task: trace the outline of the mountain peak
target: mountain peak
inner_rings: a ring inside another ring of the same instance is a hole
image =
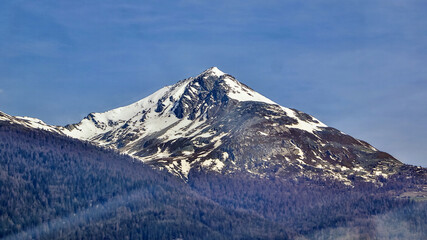
[[[359,177],[368,181],[374,181],[379,176],[387,177],[395,173],[401,163],[389,155],[380,152],[368,144],[327,126],[308,114],[281,106],[240,82],[232,76],[223,72],[216,67],[211,67],[195,77],[190,77],[170,86],[165,87],[133,104],[106,112],[91,114],[79,123],[71,125],[61,130],[65,135],[76,138],[93,142],[101,146],[113,148],[137,158],[151,165],[165,169],[186,179],[191,170],[204,169],[223,173],[246,172],[260,176],[315,176],[321,173],[326,177],[334,178],[350,184],[352,178]]]
[[[6,121],[19,124],[31,128],[37,128],[92,142],[100,146],[112,148],[141,160],[153,166],[168,170],[172,173],[187,179],[191,171],[207,170],[226,174],[242,172],[263,177],[280,177],[287,178],[300,176],[333,178],[350,185],[355,179],[376,182],[379,176],[386,178],[398,172],[402,163],[388,154],[379,151],[367,143],[356,139],[324,124],[306,113],[280,106],[216,67],[212,67],[195,77],[191,77],[170,86],[165,87],[138,102],[102,113],[91,113],[79,123],[61,127],[50,126],[37,119],[25,117],[12,117],[0,112],[0,122]]]
[[[214,66],[214,67],[209,68],[201,73],[199,76],[207,76],[205,75],[220,77],[224,75],[225,75],[225,73],[221,71],[221,70]]]

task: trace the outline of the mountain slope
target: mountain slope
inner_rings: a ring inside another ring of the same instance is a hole
[[[292,180],[258,178],[246,173],[222,175],[212,171],[191,171],[187,184],[166,172],[159,172],[132,158],[81,141],[43,130],[39,130],[0,119],[0,238],[10,239],[225,239],[318,239],[319,234],[324,235],[335,229],[350,228],[355,239],[376,239],[386,233],[390,236],[411,239],[425,239],[427,222],[424,216],[427,211],[426,205],[403,199],[396,199],[391,191],[401,192],[406,189],[416,189],[417,182],[404,176],[391,176],[389,181],[381,188],[376,188],[366,182],[349,187],[334,181],[324,181],[320,178]],[[404,231],[385,232],[382,228],[390,223],[407,225]]]
[[[213,67],[195,77],[183,80],[174,85],[165,87],[151,95],[131,105],[111,110],[104,113],[91,113],[78,124],[69,125],[58,130],[66,135],[116,149],[158,167],[167,169],[185,179],[191,170],[208,170],[223,173],[230,173],[242,171],[264,177],[278,176],[283,177],[310,176],[322,175],[327,178],[333,178],[348,183],[356,179],[367,181],[375,181],[379,176],[384,177],[394,174],[402,164],[390,155],[376,149],[367,143],[353,138],[333,128],[327,126],[308,114],[281,106],[268,99],[237,80],[232,76]]]

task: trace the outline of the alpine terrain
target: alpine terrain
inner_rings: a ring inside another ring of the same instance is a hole
[[[115,149],[156,167],[163,168],[186,179],[190,171],[208,170],[226,174],[236,172],[244,172],[263,177],[271,177],[322,176],[335,179],[348,184],[355,179],[374,182],[379,177],[385,178],[398,172],[402,164],[389,154],[382,152],[365,142],[354,138],[336,129],[327,126],[312,116],[297,110],[281,106],[253,90],[230,75],[213,66],[197,76],[180,81],[174,85],[168,86],[133,104],[101,113],[91,113],[79,123],[68,125],[64,128],[50,127],[29,118],[21,118],[30,124],[62,133],[71,137],[92,142],[98,145]]]
[[[101,113],[91,113],[78,123],[65,126],[52,126],[36,118],[11,116],[0,111],[0,238],[15,239],[427,239],[427,169],[408,165],[364,142],[326,125],[314,117],[300,111],[278,105],[214,66],[196,76],[166,87],[133,104]]]

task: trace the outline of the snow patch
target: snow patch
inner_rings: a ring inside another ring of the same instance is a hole
[[[268,136],[270,135],[261,131],[258,131],[260,135],[267,136]]]
[[[315,118],[311,116],[317,123],[313,122],[304,121],[298,118],[295,113],[294,110],[284,107],[281,106],[281,107],[286,113],[286,115],[298,121],[298,123],[290,125],[285,125],[289,128],[293,128],[303,130],[311,133],[315,135],[314,131],[320,131],[322,127],[327,127],[327,125],[326,125]]]
[[[223,169],[224,165],[225,166],[223,162],[222,162],[218,159],[207,159],[209,160],[205,160],[202,164],[202,166],[210,169],[211,170],[219,172]]]
[[[230,90],[227,95],[231,98],[238,101],[251,101],[262,102],[270,104],[277,104],[271,100],[241,84],[241,83],[227,76],[224,79],[225,84],[229,86]]]
[[[188,174],[191,168],[191,166],[189,162],[186,161],[188,160],[183,159],[185,160],[182,160],[180,161],[181,165],[181,173],[186,177],[184,178],[188,178]]]

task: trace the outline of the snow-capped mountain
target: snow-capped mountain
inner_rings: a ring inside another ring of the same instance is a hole
[[[379,151],[367,143],[353,138],[333,128],[327,126],[308,114],[281,106],[251,89],[231,76],[213,67],[196,76],[180,81],[174,85],[168,86],[133,104],[101,113],[91,113],[79,123],[56,129],[71,137],[92,142],[102,146],[113,148],[130,155],[154,166],[167,169],[171,172],[184,178],[188,176],[190,169],[216,171],[222,173],[241,171],[265,177],[278,176],[310,176],[319,174],[346,182],[356,178],[373,181],[379,176],[385,177],[396,172],[397,167],[403,165],[387,153]]]
[[[130,105],[111,110],[103,113],[91,113],[80,122],[62,127],[49,125],[38,119],[27,117],[14,117],[0,112],[0,120],[7,121],[31,128],[37,128],[69,136],[105,147],[112,148],[141,160],[158,168],[164,168],[186,180],[191,170],[213,171],[225,174],[241,171],[263,177],[273,177],[321,176],[337,179],[348,184],[353,180],[376,181],[379,176],[387,178],[391,174],[396,173],[403,164],[388,154],[380,151],[363,141],[354,138],[338,130],[327,126],[315,118],[303,112],[281,106],[253,90],[230,75],[213,66],[195,77],[185,79],[173,85],[164,87],[151,95]]]

